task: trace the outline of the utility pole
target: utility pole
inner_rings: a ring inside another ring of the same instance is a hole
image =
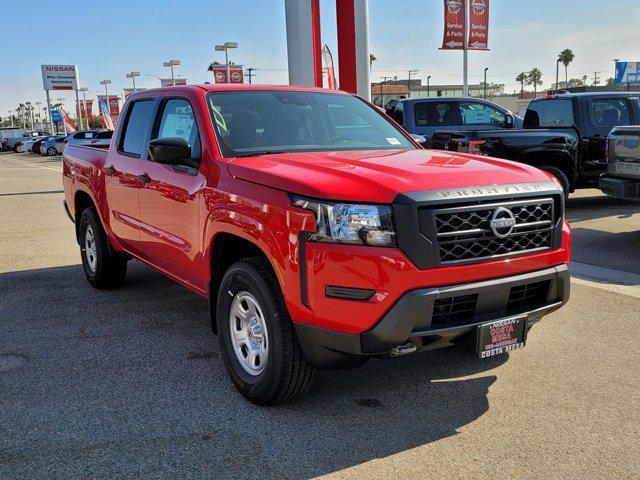
[[[598,74],[602,73],[601,71],[597,71],[593,73],[594,77],[593,84],[595,86],[599,84]]]
[[[559,83],[559,64],[561,60],[559,59],[557,59],[556,64],[556,78],[555,91],[559,90],[558,81]]]
[[[252,77],[256,75],[252,72],[256,69],[254,68],[247,68],[247,75],[249,83],[250,84],[252,84]]]
[[[486,101],[487,95],[487,73],[488,67],[487,67],[485,68],[484,69],[484,85],[483,83],[484,91],[484,95],[483,97]]]
[[[430,95],[430,80],[431,76],[430,74],[427,78],[427,96],[429,99]]]
[[[381,76],[380,89],[381,105],[384,109],[385,102],[384,101],[384,83],[393,78],[388,76],[387,76]]]
[[[409,69],[408,72],[408,83],[407,81],[408,93],[409,97],[410,97],[411,91],[411,83],[410,85],[412,75],[417,73],[420,71],[417,69]]]

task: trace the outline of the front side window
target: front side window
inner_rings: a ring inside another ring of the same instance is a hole
[[[525,128],[546,127],[572,127],[574,124],[573,105],[571,99],[550,99],[530,103],[525,116],[524,124]]]
[[[414,111],[416,120],[416,126],[439,126],[437,127],[458,125],[458,117],[453,109],[454,103],[452,102],[420,102],[415,104]]]
[[[621,125],[627,125],[631,124],[630,116],[627,101],[622,99],[598,99],[589,101],[589,113],[590,123],[597,127],[611,127]]]
[[[201,156],[201,149],[200,138],[193,110],[189,102],[183,99],[170,99],[166,101],[162,110],[162,114],[155,138],[163,138],[178,137],[187,141],[191,148],[192,156],[192,160],[199,160]]]
[[[504,113],[497,109],[486,104],[477,102],[460,102],[460,112],[463,125],[489,125],[499,127],[503,125],[506,118]]]
[[[149,122],[152,116],[154,104],[153,100],[143,100],[135,102],[129,107],[121,141],[120,149],[124,152],[132,155],[141,156],[144,150],[147,132],[149,127]]]
[[[374,109],[356,97],[344,94],[274,90],[262,91],[211,92],[206,97],[218,142],[224,156],[231,157],[258,154],[262,152],[289,152],[386,149],[391,150],[417,148],[400,130]]]

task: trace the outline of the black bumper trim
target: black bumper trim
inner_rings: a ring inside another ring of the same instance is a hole
[[[471,333],[479,325],[486,322],[517,315],[527,316],[529,326],[538,321],[543,316],[559,308],[568,301],[570,293],[570,280],[568,268],[565,264],[538,271],[507,277],[457,285],[418,289],[406,293],[394,304],[373,328],[360,334],[348,334],[304,324],[295,324],[296,332],[306,359],[315,366],[328,368],[339,367],[349,357],[361,355],[378,355],[387,353],[394,347],[402,344],[411,339],[422,338],[422,347],[433,347],[449,345],[451,341]],[[438,299],[477,293],[479,298],[476,314],[469,322],[436,329],[430,329],[434,302]],[[529,310],[513,312],[504,310],[496,311],[494,306],[506,304],[510,287],[543,281],[550,280],[550,285],[546,300],[543,304]]]
[[[612,197],[623,200],[633,200],[637,201],[640,200],[640,180],[625,178],[615,177],[605,174],[600,177],[599,186],[602,192]]]

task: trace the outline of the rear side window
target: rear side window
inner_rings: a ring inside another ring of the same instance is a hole
[[[596,99],[589,101],[589,115],[590,123],[597,127],[611,127],[621,125],[627,125],[631,124],[628,105],[626,100],[620,99]]]
[[[530,103],[525,115],[524,124],[524,128],[547,127],[571,127],[575,124],[573,112],[573,106],[570,99],[549,99]]]
[[[124,125],[122,138],[120,142],[120,149],[122,152],[138,156],[141,156],[144,149],[150,119],[153,111],[154,103],[152,100],[135,101],[129,108],[125,124]]]
[[[179,137],[187,141],[191,148],[192,156],[192,160],[199,160],[201,156],[201,147],[200,138],[193,110],[189,102],[183,99],[170,99],[165,102],[158,128],[158,132],[155,138],[160,138]]]
[[[490,105],[478,102],[460,102],[460,112],[463,125],[489,125],[499,127],[505,122],[505,114]]]
[[[416,126],[451,126],[458,125],[458,119],[453,108],[456,104],[452,102],[422,102],[415,104],[414,109]]]

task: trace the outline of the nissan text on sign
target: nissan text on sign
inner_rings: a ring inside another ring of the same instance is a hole
[[[78,70],[76,65],[41,65],[42,72],[43,86],[45,90],[78,90]]]

